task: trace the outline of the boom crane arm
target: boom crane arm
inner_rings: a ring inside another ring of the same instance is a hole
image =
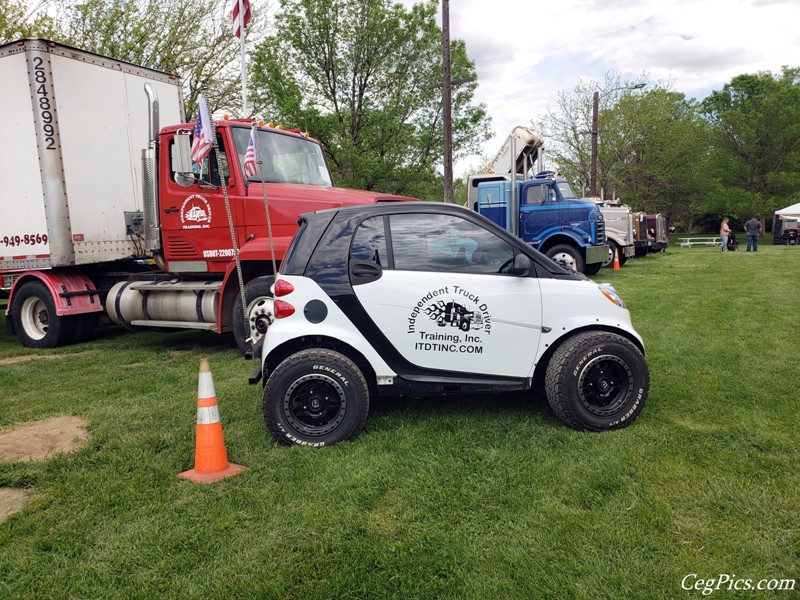
[[[488,164],[488,169],[497,173],[510,174],[512,170],[512,159],[516,165],[515,172],[525,175],[529,170],[540,171],[541,164],[534,169],[534,165],[542,161],[544,141],[532,129],[518,125],[510,133],[496,155]]]

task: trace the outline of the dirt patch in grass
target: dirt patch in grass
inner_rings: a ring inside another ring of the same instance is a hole
[[[75,416],[60,416],[45,419],[11,429],[0,433],[0,462],[43,460],[57,453],[72,452],[88,439],[88,423],[85,419]],[[0,487],[0,524],[12,514],[22,510],[30,500],[29,493],[20,489]]]
[[[8,488],[0,487],[0,524],[9,516],[23,509],[28,503],[30,499],[27,492],[23,490],[12,488]]]
[[[7,431],[0,432],[0,461],[9,462],[16,461],[43,460],[57,453],[64,453],[73,451],[89,438],[88,423],[85,419],[75,416],[60,416],[45,419],[11,429]]]
[[[35,360],[45,359],[48,360],[53,360],[63,358],[69,355],[28,355],[26,356],[17,356],[0,359],[0,366],[13,364]]]

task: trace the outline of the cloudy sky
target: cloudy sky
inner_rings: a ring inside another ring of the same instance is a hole
[[[649,82],[669,82],[675,90],[701,99],[739,74],[763,71],[779,72],[783,65],[800,66],[800,0],[559,0],[545,3],[534,0],[449,0],[451,37],[465,39],[469,56],[476,62],[479,84],[475,99],[486,104],[496,136],[484,145],[485,155],[493,155],[513,127],[543,116],[549,107],[554,109],[557,92],[572,89],[580,80],[602,82],[604,72],[616,73],[625,81],[638,81],[644,73]],[[455,165],[456,176],[478,158]],[[408,6],[414,0],[401,0]]]

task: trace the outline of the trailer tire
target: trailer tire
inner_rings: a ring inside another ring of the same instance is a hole
[[[14,329],[20,342],[24,346],[32,348],[53,348],[74,342],[75,322],[73,318],[57,316],[55,308],[55,303],[48,289],[44,283],[37,280],[24,283],[16,292],[13,298],[12,315]]]
[[[285,445],[300,445],[320,447],[355,438],[361,431],[366,421],[369,409],[369,388],[361,371],[349,358],[337,352],[326,349],[308,349],[296,353],[283,360],[273,371],[266,382],[263,398],[263,412],[267,425],[278,442]]]
[[[575,272],[584,272],[584,261],[579,250],[568,244],[557,244],[547,250],[545,253],[548,257],[569,269]]]
[[[580,333],[566,340],[554,353],[548,365],[545,378],[545,388],[549,404],[558,418],[567,425],[579,430],[602,431],[621,428],[633,421],[643,408],[649,391],[649,371],[643,354],[632,342],[620,335],[607,332],[595,331]]]
[[[242,353],[246,354],[251,348],[255,350],[263,342],[263,337],[274,318],[273,305],[273,297],[270,289],[274,282],[274,276],[263,276],[251,280],[245,286],[245,300],[247,308],[247,322],[243,319],[241,293],[236,293],[231,310],[231,329],[235,340]],[[247,342],[248,338],[252,338],[252,342]]]

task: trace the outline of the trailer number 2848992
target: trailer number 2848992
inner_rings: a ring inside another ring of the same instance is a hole
[[[49,237],[45,234],[26,234],[24,235],[19,235],[3,236],[1,240],[4,246],[9,247],[9,246],[13,247],[25,245],[30,245],[47,243]]]
[[[47,150],[56,150],[56,145],[54,119],[53,108],[48,93],[49,84],[46,71],[44,67],[44,60],[38,56],[33,58],[35,87],[35,96],[39,109],[38,113],[44,137],[44,148]]]

